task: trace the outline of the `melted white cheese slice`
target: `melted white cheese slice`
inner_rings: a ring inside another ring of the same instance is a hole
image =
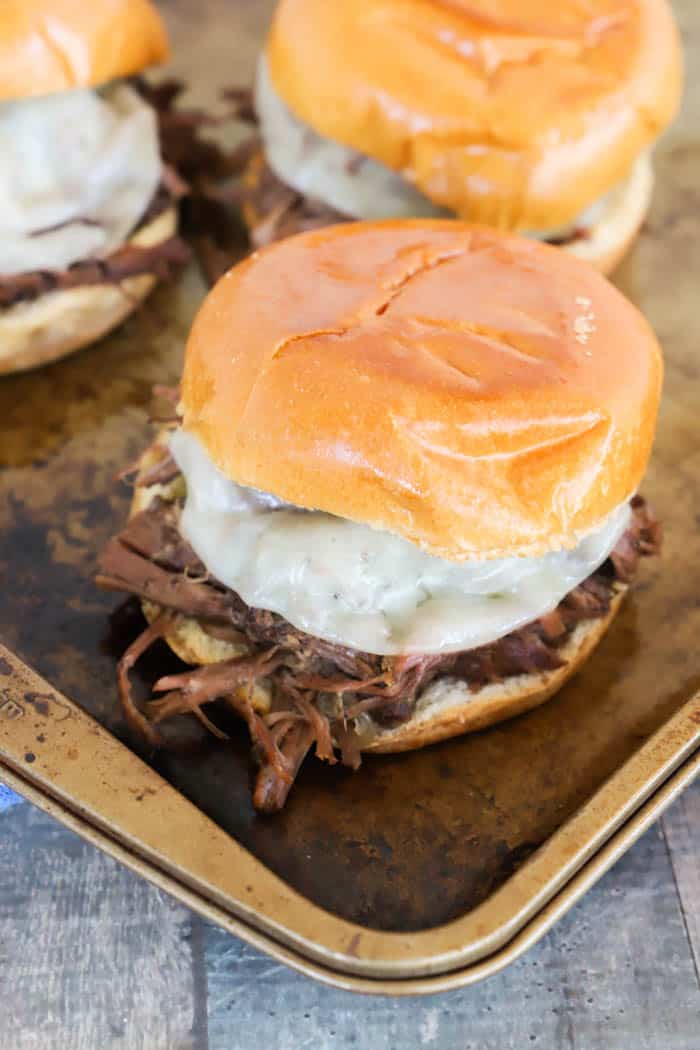
[[[273,86],[264,55],[258,62],[255,89],[255,104],[268,163],[278,177],[301,193],[318,199],[351,217],[365,220],[401,217],[449,217],[453,212],[434,204],[399,174],[376,161],[338,143],[320,136],[291,112]],[[627,180],[591,204],[570,224],[545,230],[524,231],[522,235],[541,240],[561,239],[574,234],[577,229],[588,229],[605,220],[608,213],[618,208],[637,172],[636,166]],[[644,153],[636,164],[649,165],[648,155]]]
[[[278,177],[302,194],[317,198],[348,216],[364,219],[376,219],[402,217],[447,217],[451,212],[435,205],[397,173],[376,161],[338,143],[320,136],[293,115],[273,87],[266,60],[262,57],[258,64],[255,87],[255,105],[268,163]]]
[[[464,650],[487,644],[550,611],[605,560],[628,525],[629,504],[620,505],[600,528],[586,537],[575,549],[548,554],[544,557],[473,561],[459,564],[432,557],[401,537],[322,512],[305,510],[283,503],[271,495],[230,482],[215,466],[197,438],[180,429],[169,438],[172,453],[187,482],[187,498],[181,521],[181,532],[210,572],[220,581],[238,593],[248,605],[274,611],[305,632],[342,645],[377,654],[435,653]]]
[[[123,244],[147,208],[160,180],[161,168],[156,117],[151,107],[129,85],[117,84],[100,91],[79,90],[0,104],[0,274],[16,274],[41,269],[59,269],[85,258],[104,256]]]

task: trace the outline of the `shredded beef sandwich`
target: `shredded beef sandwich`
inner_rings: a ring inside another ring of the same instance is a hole
[[[358,768],[362,752],[408,750],[509,718],[547,700],[580,666],[607,630],[643,557],[659,553],[660,527],[638,490],[651,448],[661,382],[661,352],[645,320],[602,276],[554,247],[454,222],[421,220],[336,225],[273,244],[226,274],[204,302],[188,343],[178,411],[138,462],[131,516],[101,557],[99,585],[139,597],[149,625],[123,655],[118,672],[119,695],[129,723],[153,748],[165,744],[161,723],[188,714],[222,738],[216,703],[227,705],[246,722],[256,763],[255,806],[265,812],[281,809],[306,754]],[[145,706],[133,696],[129,673],[141,654],[162,637],[191,669],[161,678]]]
[[[649,149],[677,110],[681,85],[681,54],[669,0],[622,0],[612,5],[606,0],[512,3],[476,0],[468,4],[396,0],[368,5],[365,0],[279,0],[255,79],[254,101],[240,98],[242,115],[257,120],[259,145],[243,181],[243,214],[256,246],[319,225],[350,219],[454,216],[550,241],[610,273],[637,234],[649,207],[653,178]]]
[[[163,23],[149,0],[118,0],[84,9],[66,0],[4,0],[0,14],[0,375],[32,367],[57,359],[99,339],[128,316],[160,280],[167,277],[188,258],[184,243],[177,237],[177,202],[184,185],[161,155],[158,115],[133,76],[167,57],[168,45]]]

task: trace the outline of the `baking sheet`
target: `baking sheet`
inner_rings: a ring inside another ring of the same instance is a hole
[[[499,969],[537,939],[663,810],[700,769],[700,694],[689,701],[628,760],[506,883],[474,909],[444,925],[417,932],[383,932],[331,915],[293,890],[84,712],[0,645],[0,773],[44,809],[196,910],[292,965],[343,987],[404,994],[466,984]],[[79,761],[86,752],[91,756],[88,764]]]
[[[292,949],[239,919],[236,914],[214,902],[210,897],[192,890],[188,885],[124,846],[119,839],[113,838],[13,770],[1,765],[3,778],[35,805],[93,844],[203,916],[296,970],[332,986],[356,992],[397,996],[438,993],[476,983],[499,972],[530,948],[578,901],[694,780],[700,771],[700,755],[686,761],[578,871],[562,891],[557,894],[501,948],[466,966],[442,972],[433,967],[417,967],[418,976],[386,977],[363,976],[363,969],[342,968],[343,958],[337,953],[327,953],[325,958]],[[355,934],[358,956],[362,947]]]
[[[307,761],[285,811],[276,817],[259,817],[252,811],[247,741],[242,726],[227,747],[208,740],[191,756],[146,756],[166,779],[302,897],[347,920],[378,930],[403,932],[429,929],[456,919],[483,903],[605,783],[700,687],[700,524],[700,437],[695,305],[698,268],[698,91],[691,92],[682,119],[658,148],[655,205],[638,247],[618,273],[616,282],[646,311],[666,350],[667,374],[658,440],[644,491],[666,524],[664,560],[643,566],[640,579],[609,634],[584,671],[550,704],[503,726],[410,755],[367,758],[359,774]],[[92,580],[97,552],[125,516],[130,491],[113,480],[118,470],[137,455],[150,436],[146,419],[152,384],[177,381],[187,328],[204,290],[195,267],[175,287],[160,290],[141,313],[102,345],[37,373],[0,381],[0,639],[122,740],[129,740],[115,700],[114,661],[141,626],[136,608],[95,590]],[[219,87],[249,78],[271,6],[270,2],[172,2],[163,4],[179,57],[173,68],[197,84],[192,101],[211,103]],[[162,648],[143,663],[144,685],[176,664]],[[689,1],[675,5],[691,40],[700,36],[700,11]],[[90,764],[89,748],[77,760]]]

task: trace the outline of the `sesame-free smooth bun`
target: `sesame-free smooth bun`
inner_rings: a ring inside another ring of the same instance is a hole
[[[643,476],[652,443],[662,376],[661,352],[649,325],[632,305],[590,266],[548,245],[448,220],[398,220],[333,226],[278,242],[231,269],[209,294],[195,321],[187,348],[182,387],[183,425],[200,438],[213,461],[227,477],[302,507],[318,509],[403,536],[427,552],[452,560],[539,554],[573,545],[632,495]]]
[[[572,223],[586,207],[627,178],[635,161],[671,120],[680,101],[681,50],[669,0],[564,0],[555,4],[548,0],[392,0],[342,0],[280,0],[267,41],[266,56],[274,88],[295,116],[321,136],[357,150],[399,173],[432,201],[470,220],[514,230],[544,230]]]
[[[91,3],[84,0],[2,0],[0,7],[0,101],[25,98],[80,88],[94,87],[113,79],[129,76],[166,59],[169,53],[167,35],[160,17],[150,0],[101,0]]]

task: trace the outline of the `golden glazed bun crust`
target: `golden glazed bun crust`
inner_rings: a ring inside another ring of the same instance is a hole
[[[627,176],[637,155],[657,137],[677,110],[681,84],[681,50],[668,0],[561,0],[388,0],[342,0],[280,0],[267,43],[267,57],[275,89],[295,114],[320,134],[366,154],[401,173],[434,202],[454,210],[460,217],[508,229],[540,229],[564,225]]]
[[[159,14],[149,0],[3,0],[0,4],[0,101],[23,98],[95,86],[140,72],[147,67],[165,60],[169,54],[167,35]]]
[[[632,305],[591,267],[550,246],[455,222],[414,220],[337,225],[278,242],[248,258],[222,278],[198,312],[187,347],[182,387],[184,427],[200,437],[214,462],[228,477],[307,508],[315,508],[398,534],[433,554],[458,561],[472,557],[532,556],[573,544],[635,491],[644,473],[653,438],[662,376],[661,352],[649,325]]]
[[[149,294],[158,279],[148,273],[126,279],[118,284],[98,284],[47,293],[32,301],[20,303],[0,311],[0,376],[41,366],[66,356],[100,339],[124,321]],[[169,208],[137,232],[128,243],[147,248],[163,241],[176,233],[177,215],[175,208]]]

